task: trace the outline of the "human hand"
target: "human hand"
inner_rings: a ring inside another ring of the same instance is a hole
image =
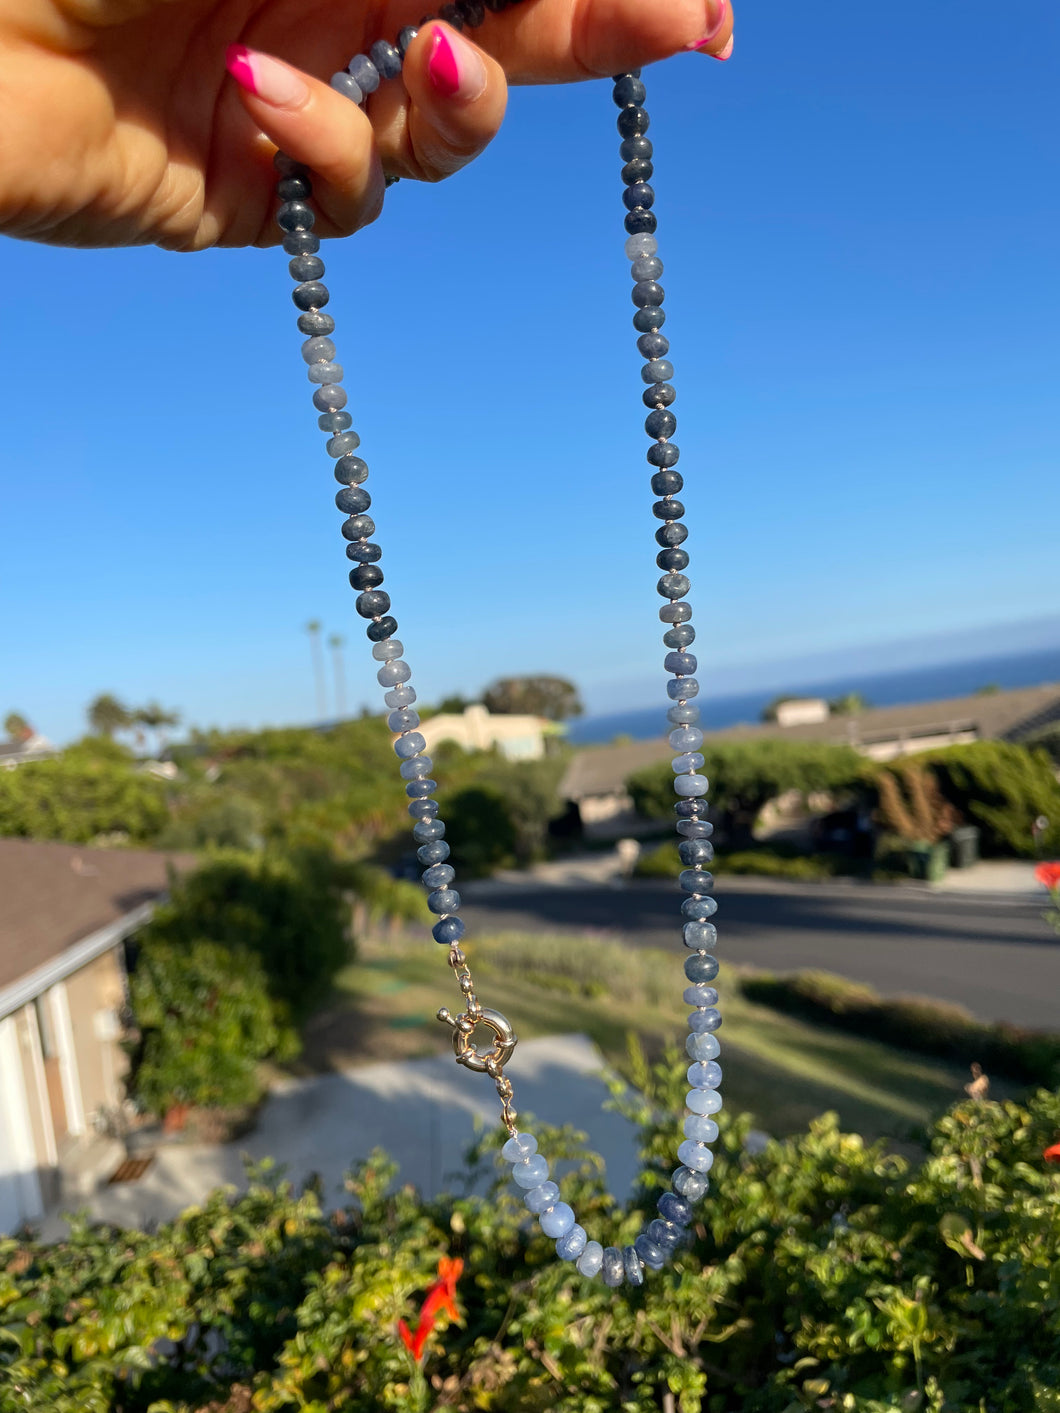
[[[401,77],[381,85],[363,110],[328,86],[329,76],[381,37],[393,43],[402,26],[419,21],[422,0],[314,5],[311,0],[2,0],[0,7],[0,230],[13,236],[79,246],[154,243],[182,252],[214,245],[275,244],[273,146],[313,168],[319,235],[345,234],[373,220],[382,208],[384,173],[432,181],[453,173],[479,153],[499,129],[506,102],[506,83],[554,83],[607,75],[690,48],[724,58],[731,49],[732,11],[726,0],[527,0],[460,35],[440,22],[424,26],[408,49]],[[228,60],[238,83],[225,73],[225,50],[235,44]]]

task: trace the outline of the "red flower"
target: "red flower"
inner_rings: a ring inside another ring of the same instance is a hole
[[[418,1324],[414,1334],[403,1319],[399,1319],[397,1328],[401,1340],[417,1362],[422,1358],[427,1339],[436,1321],[438,1312],[444,1309],[451,1320],[459,1319],[459,1312],[455,1303],[456,1283],[463,1269],[463,1259],[442,1257],[438,1266],[438,1279],[429,1287],[422,1305]]]
[[[1044,1159],[1049,1162],[1060,1163],[1060,1141],[1045,1149],[1043,1155]]]
[[[1036,879],[1050,890],[1060,888],[1060,862],[1045,862],[1037,864],[1034,871]]]

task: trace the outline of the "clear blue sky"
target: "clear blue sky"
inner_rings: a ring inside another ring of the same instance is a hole
[[[1057,7],[944,0],[912,9],[747,0],[738,8],[736,57],[726,66],[691,55],[647,72],[668,305],[703,685],[719,670],[926,634],[947,634],[1059,613],[1057,467],[1060,460],[1060,103]],[[609,84],[514,92],[505,131],[477,165],[438,189],[399,184],[377,226],[325,251],[355,424],[362,436],[389,589],[421,700],[477,690],[497,674],[539,670],[571,675],[596,713],[664,701],[648,476]],[[316,430],[282,252],[65,251],[4,242],[2,379],[5,395],[0,713],[17,707],[56,740],[81,732],[85,702],[104,689],[137,703],[154,696],[200,725],[310,720],[314,703],[305,620],[347,635],[349,705],[383,705],[348,583],[330,465]]]

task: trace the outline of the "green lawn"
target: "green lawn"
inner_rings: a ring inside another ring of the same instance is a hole
[[[886,1136],[899,1143],[915,1143],[920,1130],[961,1095],[968,1073],[946,1063],[810,1024],[744,1000],[731,969],[723,968],[720,979],[727,1106],[753,1114],[757,1126],[778,1136],[804,1129],[809,1119],[827,1109],[836,1109],[845,1128],[869,1137]],[[480,1001],[505,1013],[523,1038],[575,1032],[589,1034],[615,1069],[625,1069],[627,1034],[635,1030],[649,1056],[685,1039],[682,956],[632,948],[598,934],[534,935],[502,933],[478,939],[468,951]],[[461,1001],[441,948],[425,942],[419,932],[362,942],[358,961],[338,975],[333,1001],[309,1023],[304,1056],[292,1067],[302,1072],[448,1052],[450,1032],[434,1019],[440,1004],[456,1011]],[[1016,1092],[1015,1087],[996,1082],[991,1093],[1000,1098]]]

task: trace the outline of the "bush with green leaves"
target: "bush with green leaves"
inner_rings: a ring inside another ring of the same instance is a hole
[[[233,948],[202,940],[179,946],[155,941],[141,948],[130,984],[130,997],[140,1037],[131,1048],[133,1062],[128,1091],[149,1112],[162,1115],[173,1106],[232,1107],[254,1104],[263,1093],[257,1065],[268,1056],[287,1060],[299,1052],[299,1037],[290,1025],[277,1020],[260,960],[246,948]]]
[[[1023,1103],[963,1102],[935,1125],[927,1157],[917,1163],[840,1131],[831,1115],[814,1122],[807,1134],[747,1152],[748,1120],[722,1117],[711,1191],[698,1210],[690,1244],[639,1289],[609,1290],[558,1261],[495,1156],[502,1135],[490,1134],[471,1153],[472,1172],[496,1173],[492,1194],[421,1199],[411,1188],[389,1189],[393,1171],[381,1154],[358,1168],[348,1181],[350,1205],[326,1214],[317,1188],[297,1195],[259,1170],[243,1196],[221,1191],[152,1234],[75,1224],[68,1240],[49,1246],[30,1238],[0,1240],[0,1405],[5,1413],[438,1413],[657,1413],[669,1395],[681,1413],[792,1413],[829,1408],[854,1413],[1053,1413],[1060,1403],[1060,1176],[1042,1156],[1060,1134],[1060,1094],[1043,1090]],[[657,1067],[636,1064],[642,1097],[622,1102],[641,1128],[645,1164],[641,1186],[626,1208],[605,1196],[599,1159],[580,1150],[574,1135],[534,1126],[546,1152],[565,1163],[564,1189],[590,1232],[628,1243],[642,1226],[670,1169],[684,1064],[672,1053]],[[417,1364],[397,1334],[399,1318],[412,1324],[442,1257],[463,1259],[457,1324],[437,1323]]]
[[[168,819],[166,784],[137,770],[125,750],[110,743],[110,750],[85,744],[50,760],[27,763],[14,770],[0,772],[0,837],[19,837],[86,845],[99,836],[125,836],[130,843],[152,842]]]
[[[758,972],[740,977],[740,989],[749,1000],[797,1015],[815,1024],[825,1024],[902,1048],[938,1056],[965,1067],[977,1062],[988,1072],[1030,1084],[1060,1084],[1060,1035],[1007,1024],[981,1022],[961,1006],[924,997],[881,998],[871,987],[828,972],[807,971],[784,976]]]
[[[770,847],[759,847],[751,850],[725,851],[717,855],[711,866],[713,873],[743,876],[775,877],[804,881],[819,881],[851,870],[851,861],[835,854],[807,855],[795,852],[790,854]],[[642,853],[635,864],[634,873],[636,877],[675,879],[682,868],[676,843],[667,841]]]

